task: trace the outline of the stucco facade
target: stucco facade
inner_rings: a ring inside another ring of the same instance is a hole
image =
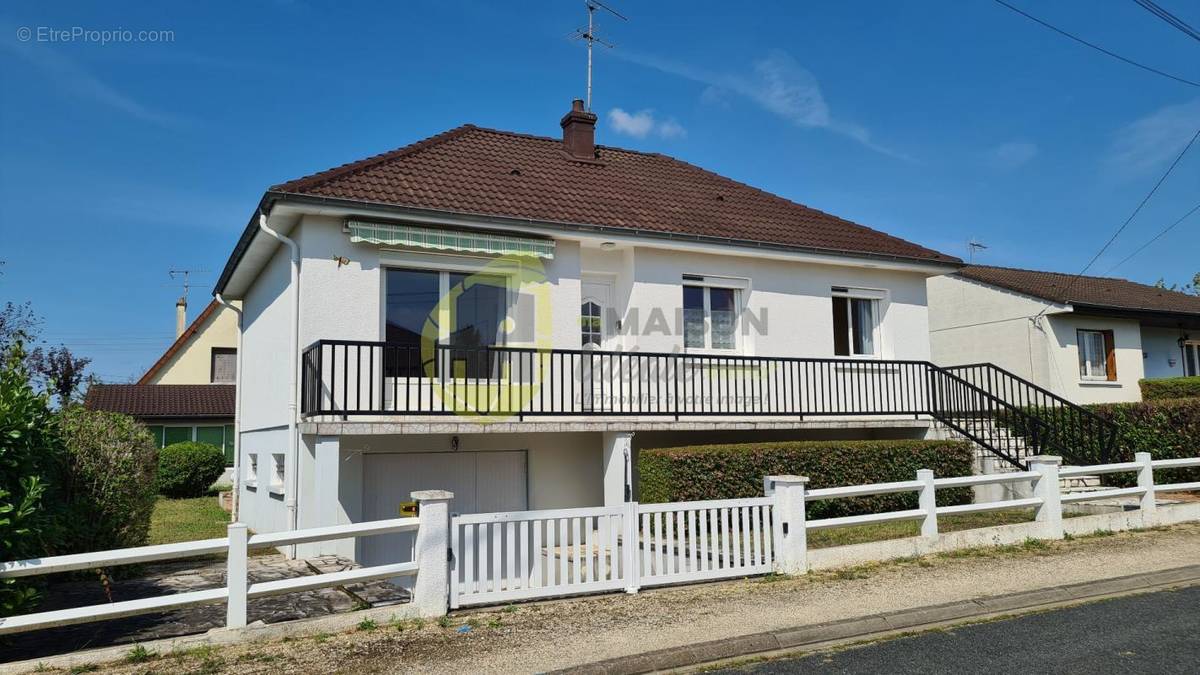
[[[218,304],[205,316],[197,317],[199,322],[189,327],[182,343],[173,346],[173,352],[161,363],[156,365],[141,384],[208,384],[212,382],[212,355],[214,349],[236,350],[238,336],[237,315],[233,310]]]

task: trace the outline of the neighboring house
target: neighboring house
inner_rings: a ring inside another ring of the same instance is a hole
[[[90,386],[85,403],[88,408],[118,412],[133,416],[148,426],[160,448],[180,441],[198,441],[222,447],[230,466],[234,461],[234,435],[237,327],[236,312],[214,301],[210,302],[189,326],[185,326],[186,302],[181,300],[176,306],[177,321],[176,340],[135,384],[98,384]]]
[[[1200,297],[1115,278],[1092,277],[1039,271],[972,265],[946,276],[935,277],[928,280],[931,347],[934,361],[938,364],[991,362],[1077,403],[1140,401],[1139,379],[1200,375]]]
[[[396,517],[415,489],[451,489],[456,512],[514,511],[621,503],[637,496],[636,457],[639,448],[710,442],[805,438],[918,438],[939,433],[931,411],[926,279],[961,267],[959,259],[784,199],[663,155],[594,144],[595,118],[576,100],[557,139],[464,126],[399,149],[273,187],[266,192],[225,266],[214,294],[243,303],[239,428],[240,519],[259,532]],[[400,534],[325,549],[367,561],[396,560],[409,544]]]

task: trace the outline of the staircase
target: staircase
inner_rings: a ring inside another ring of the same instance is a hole
[[[999,458],[1012,470],[1027,470],[1027,458],[1036,455],[1060,455],[1066,464],[1082,465],[1108,462],[1116,446],[1117,428],[1109,422],[1067,400],[992,364],[973,364],[943,368],[933,366],[930,370],[930,399],[931,415],[959,435],[974,442],[981,453]],[[1099,486],[1099,477],[1085,476],[1064,480],[1064,488],[1079,489]]]

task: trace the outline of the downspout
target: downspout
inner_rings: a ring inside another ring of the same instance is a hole
[[[234,438],[233,488],[231,504],[231,522],[237,522],[239,514],[241,469],[240,460],[240,434],[242,378],[242,322],[243,314],[242,310],[224,299],[221,293],[216,293],[215,298],[218,303],[234,312],[237,318],[236,368],[235,385]]]
[[[300,259],[299,248],[295,241],[271,229],[267,224],[266,214],[259,214],[259,229],[289,247],[291,254],[291,328],[289,338],[289,351],[290,374],[288,408],[288,446],[290,457],[288,465],[290,469],[286,503],[288,514],[289,530],[296,530],[298,526],[297,496],[299,467],[298,436],[298,406],[297,375],[299,368],[298,338],[299,302],[299,273]],[[289,546],[289,557],[294,558],[296,554],[296,545]]]

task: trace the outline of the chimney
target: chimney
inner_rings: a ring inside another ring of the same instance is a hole
[[[185,297],[180,297],[176,303],[176,330],[175,335],[176,339],[183,333],[186,327],[186,317],[187,301]]]
[[[573,157],[584,159],[595,159],[595,148],[594,135],[597,116],[584,110],[584,102],[580,99],[573,99],[572,108],[559,122],[563,130],[563,139],[564,149]]]

